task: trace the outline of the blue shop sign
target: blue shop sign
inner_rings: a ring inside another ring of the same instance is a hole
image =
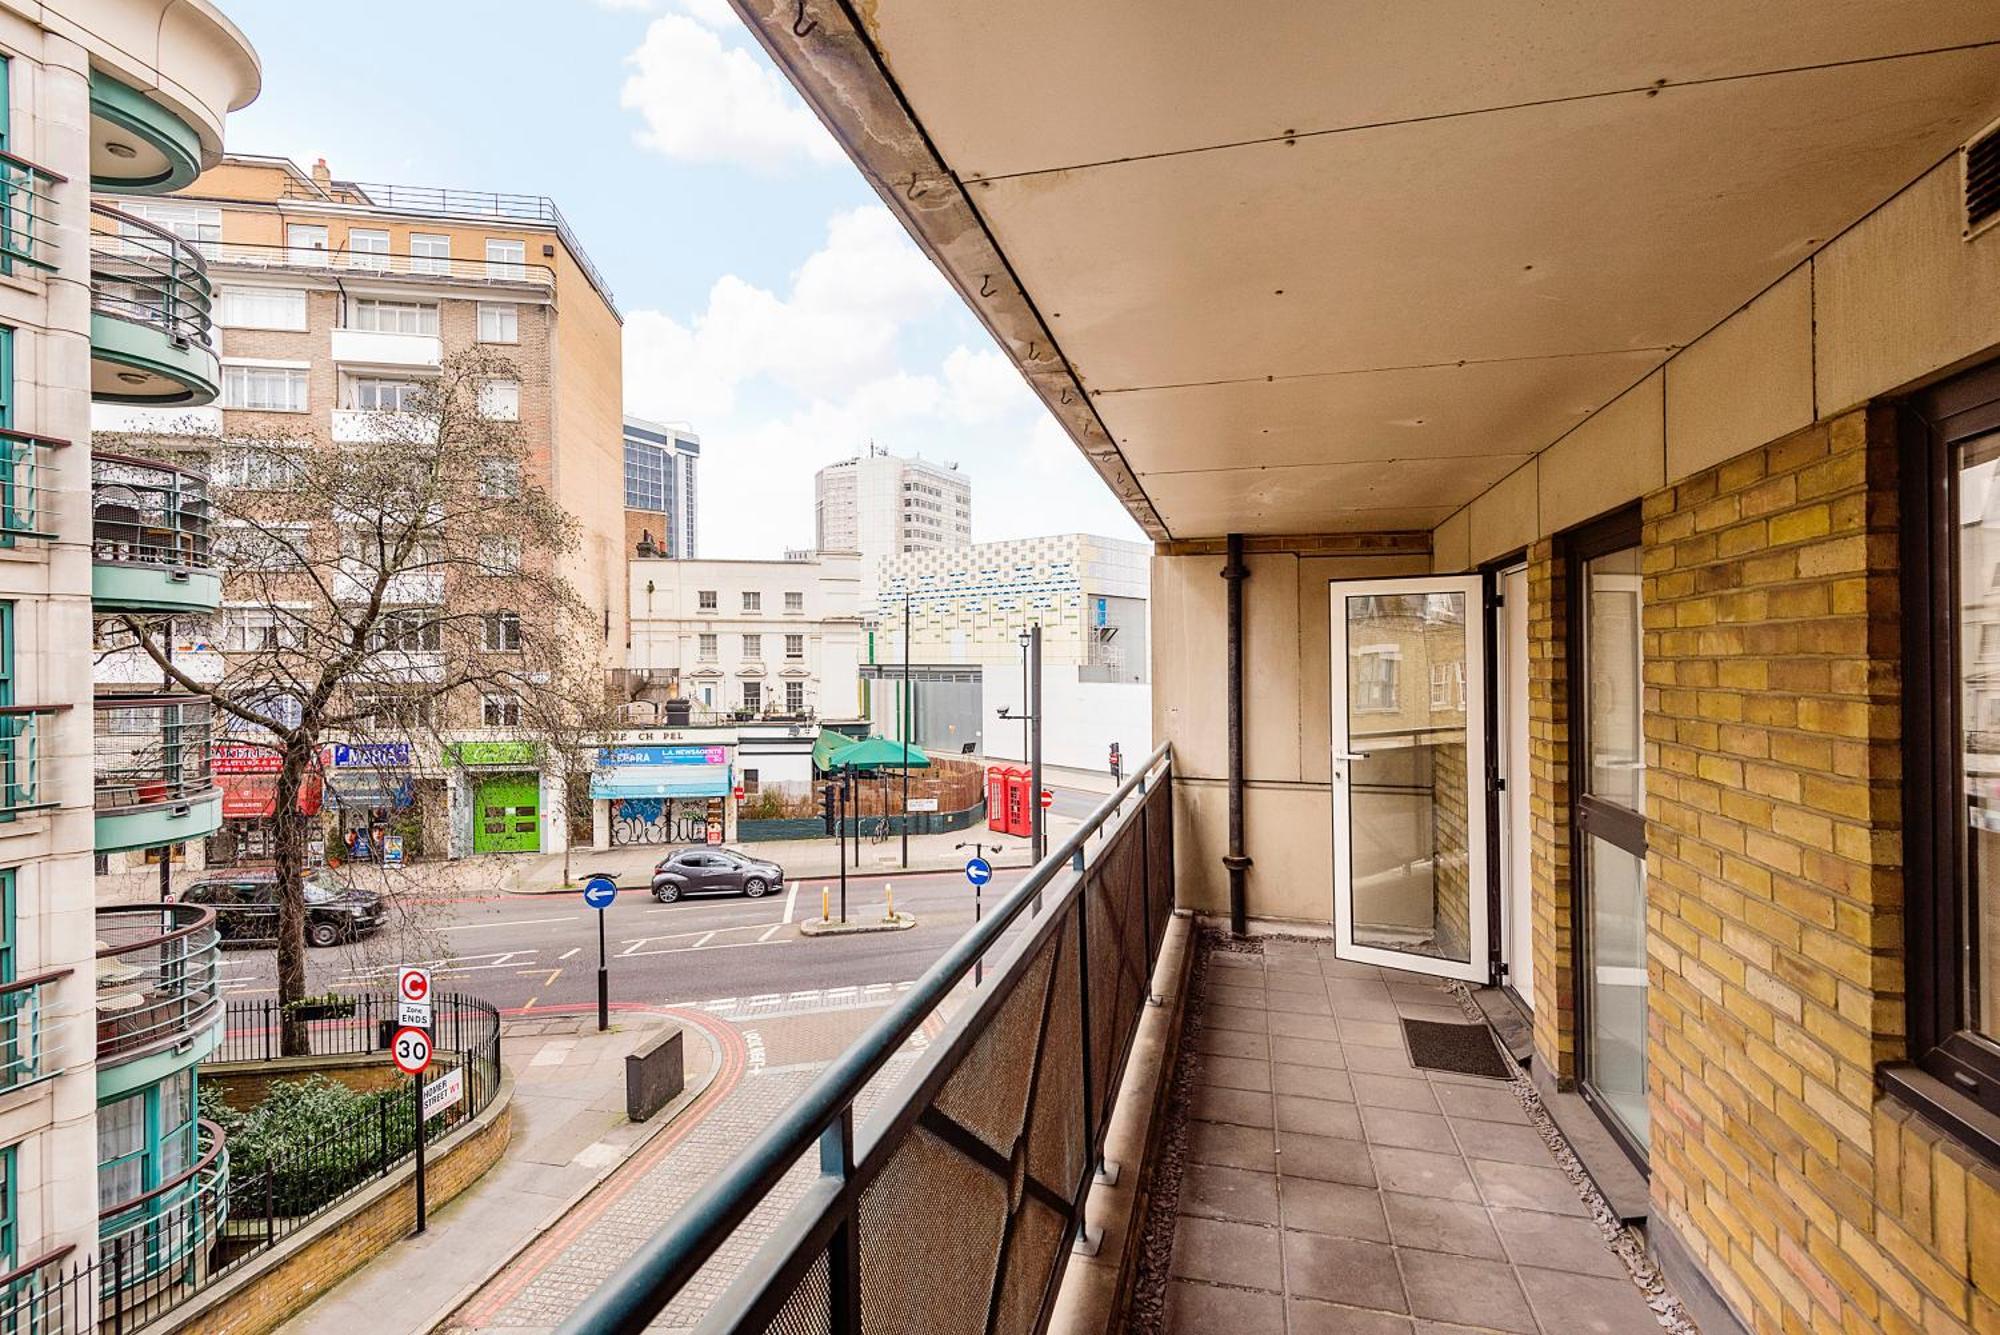
[[[333,763],[335,768],[362,767],[382,769],[393,768],[408,768],[412,762],[412,749],[408,742],[383,742],[379,743],[347,744],[336,743],[333,747]]]

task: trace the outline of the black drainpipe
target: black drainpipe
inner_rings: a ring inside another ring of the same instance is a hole
[[[1242,585],[1250,573],[1243,560],[1241,533],[1227,534],[1227,563],[1220,575],[1227,581],[1227,658],[1228,798],[1228,851],[1222,860],[1230,878],[1228,890],[1231,934],[1239,938],[1246,935],[1245,878],[1252,861],[1244,851],[1243,635]]]

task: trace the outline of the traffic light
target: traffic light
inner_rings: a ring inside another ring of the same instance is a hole
[[[835,834],[837,830],[836,800],[839,789],[837,784],[828,783],[823,785],[821,793],[822,803],[822,817],[825,833],[830,836]]]
[[[1109,767],[1114,784],[1122,779],[1122,753],[1119,743],[1112,742],[1109,749]]]

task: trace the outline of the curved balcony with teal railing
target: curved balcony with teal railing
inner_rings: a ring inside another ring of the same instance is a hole
[[[107,1103],[174,1075],[206,1058],[220,1043],[224,1012],[220,991],[220,936],[212,909],[168,902],[99,907],[96,911],[96,1048],[99,1104]]]
[[[94,763],[95,848],[99,852],[155,847],[205,837],[221,827],[221,795],[213,774],[211,758],[213,705],[199,695],[155,693],[107,694],[95,696]]]
[[[207,479],[199,473],[162,462],[97,452],[91,460],[93,529],[93,605],[98,612],[213,612],[221,602],[221,578],[211,552],[212,513]]]
[[[92,396],[95,401],[160,407],[208,405],[220,394],[220,366],[212,335],[213,291],[205,260],[195,246],[160,226],[94,201],[90,236]]]
[[[215,1123],[200,1119],[195,1125],[193,1160],[164,1175],[159,1186],[101,1209],[99,1219],[98,1289],[100,1302],[98,1330],[138,1329],[152,1312],[206,1282],[228,1222],[230,1161],[226,1135]]]

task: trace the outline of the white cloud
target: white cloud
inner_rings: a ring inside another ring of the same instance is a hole
[[[838,145],[783,78],[758,54],[742,46],[726,46],[716,29],[728,9],[714,0],[681,0],[699,19],[682,14],[665,14],[652,21],[640,46],[628,59],[634,70],[623,86],[620,106],[639,113],[645,124],[635,137],[640,145],[680,161],[734,163],[774,170],[801,159],[819,165],[843,161]]]
[[[591,0],[598,8],[619,12],[649,12],[654,6],[653,0]]]
[[[659,311],[632,311],[625,325],[625,406],[637,415],[688,422],[703,436],[701,551],[710,556],[768,556],[813,542],[813,473],[875,443],[893,452],[961,462],[973,481],[975,535],[982,538],[1086,530],[1132,535],[1136,531],[1006,357],[994,349],[939,338],[940,321],[971,331],[949,288],[884,208],[871,206],[831,217],[823,244],[799,266],[783,294],[726,274],[712,285],[705,307],[685,321]]]
[[[739,18],[727,0],[678,0],[678,7],[707,26],[724,31],[735,31],[739,25]],[[641,0],[646,4],[651,0]]]

